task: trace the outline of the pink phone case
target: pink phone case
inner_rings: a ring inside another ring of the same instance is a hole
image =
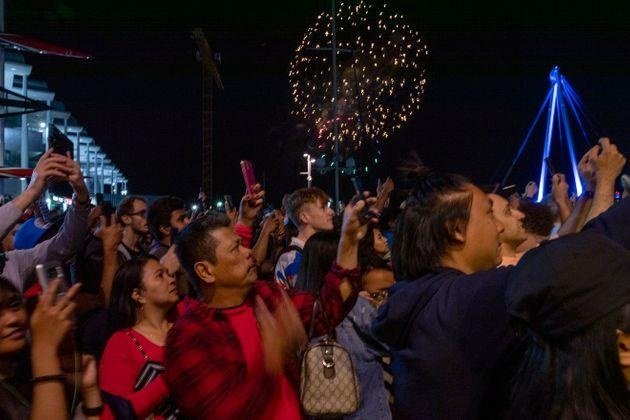
[[[249,194],[253,193],[252,188],[256,184],[256,180],[254,172],[254,168],[252,162],[247,160],[242,160],[240,163],[243,177],[247,190]]]

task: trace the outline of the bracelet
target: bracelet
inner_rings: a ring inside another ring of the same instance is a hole
[[[89,408],[84,405],[82,405],[81,409],[83,413],[86,417],[91,416],[98,416],[102,414],[104,407],[103,403],[98,406]]]
[[[66,375],[62,374],[56,374],[52,375],[45,375],[34,377],[29,381],[33,384],[48,382],[54,381],[65,382],[66,378]]]

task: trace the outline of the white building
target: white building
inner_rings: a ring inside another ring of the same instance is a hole
[[[11,167],[33,168],[41,155],[47,149],[47,139],[52,123],[74,143],[74,156],[80,163],[84,176],[93,196],[101,192],[106,200],[111,200],[114,204],[118,202],[121,196],[127,194],[127,179],[98,145],[95,139],[89,136],[86,129],[75,120],[62,102],[55,100],[55,93],[49,90],[46,82],[29,78],[33,67],[26,63],[22,55],[5,49],[5,60],[4,83],[5,88],[20,95],[36,100],[44,102],[53,109],[46,111],[40,111],[27,114],[8,116],[2,119],[4,127],[4,151],[2,155],[0,146],[0,166]],[[26,187],[26,180],[10,179],[0,179],[0,194],[17,195]],[[22,108],[6,107],[4,113],[20,112]]]

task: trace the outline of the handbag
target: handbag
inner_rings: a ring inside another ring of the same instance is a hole
[[[148,385],[161,374],[165,371],[165,367],[161,363],[150,361],[148,355],[141,344],[129,331],[125,331],[136,347],[142,355],[145,361],[144,365],[137,377],[134,387],[134,391],[139,391]],[[154,413],[158,414],[168,420],[176,420],[179,414],[179,410],[174,404],[171,398],[169,398],[154,408]]]
[[[326,326],[331,333],[326,335],[316,343],[308,345],[302,356],[300,383],[300,401],[305,414],[309,416],[339,416],[352,414],[359,408],[360,400],[360,390],[355,370],[349,352],[342,346],[336,342],[334,330],[330,328],[326,314],[317,298],[314,303],[309,336],[309,340],[313,338],[314,326],[318,307],[320,309]]]

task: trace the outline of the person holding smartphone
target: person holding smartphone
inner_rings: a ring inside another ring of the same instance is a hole
[[[67,181],[74,191],[72,204],[65,215],[64,221],[58,233],[51,239],[44,241],[29,249],[10,251],[4,254],[4,259],[0,263],[0,273],[15,285],[19,290],[23,290],[25,281],[31,278],[36,265],[52,260],[62,262],[69,260],[81,247],[88,231],[87,220],[90,209],[90,195],[78,163],[69,157],[53,153],[52,149],[45,152],[34,169],[30,183],[26,191],[5,206],[0,207],[0,233],[4,236],[26,208],[35,201],[44,190],[49,182]]]

